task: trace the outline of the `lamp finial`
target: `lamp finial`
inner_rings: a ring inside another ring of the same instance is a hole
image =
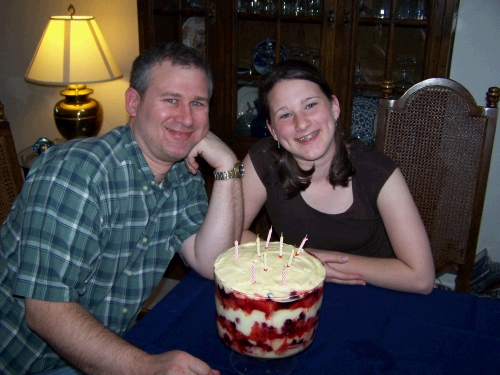
[[[71,3],[68,8],[68,15],[72,18],[75,13],[75,9],[73,5]]]

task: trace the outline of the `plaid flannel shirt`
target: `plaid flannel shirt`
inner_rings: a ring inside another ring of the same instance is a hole
[[[19,196],[13,204],[11,212],[1,228],[0,261],[0,372],[10,374],[37,372],[52,366],[57,367],[65,363],[26,325],[23,297],[52,301],[77,302],[111,330],[121,335],[132,325],[143,303],[160,280],[174,253],[180,251],[183,241],[198,231],[207,210],[207,197],[201,175],[191,176],[183,162],[175,163],[161,185],[157,184],[130,130],[130,125],[114,129],[102,137],[66,142],[52,147],[41,155],[34,164]]]

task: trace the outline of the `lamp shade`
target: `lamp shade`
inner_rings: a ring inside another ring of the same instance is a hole
[[[122,75],[94,18],[90,16],[55,16],[50,18],[31,62],[25,75],[26,80],[33,83],[61,85],[95,83],[109,81],[121,78]]]

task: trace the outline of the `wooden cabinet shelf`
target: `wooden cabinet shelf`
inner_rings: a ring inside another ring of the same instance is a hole
[[[395,80],[403,74],[404,58],[408,59],[406,72],[414,83],[430,77],[448,77],[450,65],[459,0],[427,0],[427,10],[426,19],[398,19],[397,14],[400,5],[397,0],[392,0],[386,18],[367,17],[359,14],[361,4],[371,10],[376,3],[371,0],[322,0],[320,16],[304,16],[282,15],[278,7],[283,3],[276,0],[277,10],[271,14],[255,14],[238,12],[237,1],[217,0],[205,0],[203,9],[182,8],[183,1],[172,2],[177,6],[165,7],[165,0],[137,0],[138,7],[140,47],[141,51],[155,44],[168,41],[183,41],[182,26],[191,17],[201,17],[205,19],[205,53],[213,69],[215,86],[210,111],[211,130],[229,144],[239,156],[244,154],[257,138],[237,136],[236,131],[238,111],[237,92],[244,85],[257,85],[260,74],[238,74],[238,68],[253,69],[253,52],[256,45],[267,39],[275,41],[275,61],[279,60],[283,46],[287,58],[300,58],[307,59],[318,65],[331,85],[341,104],[341,124],[346,134],[350,132],[354,97],[364,93],[376,97],[384,80]],[[366,77],[366,81],[356,81],[360,71]]]

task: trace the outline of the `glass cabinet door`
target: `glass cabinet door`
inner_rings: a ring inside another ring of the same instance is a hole
[[[373,122],[377,110],[381,84],[386,80],[395,81],[395,95],[401,95],[411,84],[430,77],[448,77],[459,0],[179,0],[137,0],[138,10],[140,51],[159,43],[169,41],[183,42],[204,52],[210,62],[214,79],[214,91],[211,102],[210,116],[211,130],[229,144],[239,157],[244,157],[249,147],[261,137],[266,135],[266,130],[256,118],[259,113],[256,98],[258,80],[278,59],[291,58],[305,59],[319,66],[339,99],[341,108],[340,123],[346,134],[352,134],[369,142],[373,140],[375,130]],[[252,122],[257,125],[252,135]],[[372,127],[363,127],[366,122]]]
[[[205,11],[205,0],[138,0],[140,47],[141,51],[148,49],[154,45],[166,42],[181,42],[196,49],[204,55],[206,55],[206,37],[205,26],[206,22]]]
[[[257,96],[257,87],[259,78],[272,69],[277,61],[289,59],[301,59],[309,61],[319,67],[321,62],[321,49],[324,38],[323,32],[325,0],[243,0],[238,2],[236,30],[237,82],[238,89],[236,137],[246,137],[261,138],[269,135],[264,119],[261,114]],[[249,142],[256,142],[255,138]]]
[[[422,79],[423,67],[425,63],[425,55],[428,23],[427,18],[428,0],[359,0],[357,10],[356,49],[354,76],[354,84],[356,89],[374,89],[378,91],[384,79],[392,79],[400,90],[404,90]]]
[[[375,122],[381,86],[384,80],[393,80],[395,96],[400,96],[415,83],[432,76],[447,76],[449,67],[439,67],[431,66],[436,63],[430,57],[431,53],[451,54],[451,46],[439,53],[431,34],[432,30],[441,32],[440,37],[451,33],[452,26],[448,25],[449,31],[440,30],[444,25],[444,20],[452,18],[446,14],[458,9],[456,1],[437,0],[347,0],[353,10],[352,15],[353,20],[352,25],[353,53],[351,57],[350,82],[347,88],[347,95],[342,98],[346,101],[346,112],[343,118],[346,131],[368,143],[374,142],[375,133]]]

